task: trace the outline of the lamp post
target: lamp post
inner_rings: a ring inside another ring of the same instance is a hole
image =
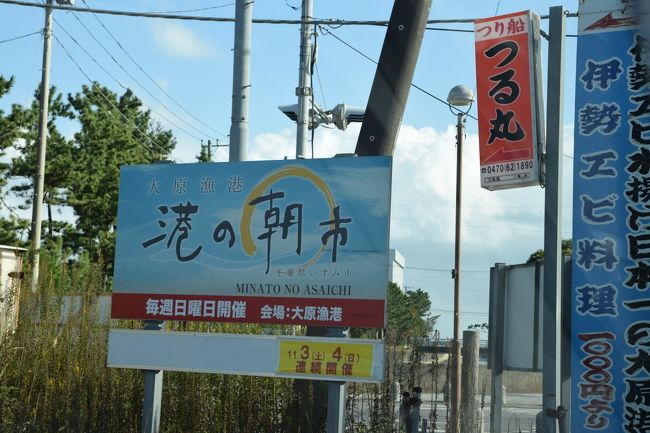
[[[454,268],[451,275],[454,280],[454,306],[452,356],[451,395],[451,433],[460,433],[460,421],[459,412],[461,396],[461,370],[460,366],[461,350],[459,314],[460,304],[460,264],[462,187],[461,183],[462,175],[462,153],[465,117],[473,101],[473,91],[466,86],[458,85],[450,90],[447,100],[451,111],[457,115],[457,133],[456,137],[457,153],[456,178],[455,225],[455,239]],[[455,110],[451,107],[470,106],[467,111]]]

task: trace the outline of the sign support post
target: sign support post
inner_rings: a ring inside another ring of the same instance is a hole
[[[327,382],[327,416],[326,433],[339,433],[344,431],[345,398],[346,392],[346,382]],[[340,327],[331,327],[327,329],[326,337],[342,338],[346,338],[347,336],[345,332],[346,328]]]
[[[494,322],[491,322],[489,328],[489,341],[491,376],[490,424],[490,433],[502,432],[503,387],[504,343],[505,311],[504,313],[505,301],[505,295],[504,291],[505,283],[505,263],[495,263],[490,272],[490,318],[494,318]]]
[[[545,213],[544,236],[544,258],[543,357],[543,405],[544,413],[543,432],[548,433],[555,433],[558,416],[557,403],[560,391],[558,369],[560,365],[560,309],[558,302],[561,298],[561,220],[562,149],[563,141],[562,123],[563,119],[565,14],[562,6],[550,8],[547,103],[547,141],[545,163]]]
[[[144,388],[143,411],[141,430],[142,433],[158,433],[160,424],[161,406],[163,379],[163,370],[144,370]],[[145,321],[144,330],[151,330],[162,331],[164,326],[162,321]]]

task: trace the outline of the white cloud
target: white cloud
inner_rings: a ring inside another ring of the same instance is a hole
[[[455,199],[456,149],[455,144],[455,127],[451,125],[444,131],[437,131],[429,127],[417,128],[403,124],[398,138],[394,157],[391,236],[392,240],[420,240],[425,239],[449,245],[453,244]],[[535,187],[505,192],[491,192],[480,188],[478,146],[478,136],[469,134],[465,140],[463,164],[463,242],[470,246],[489,244],[494,247],[517,241],[523,233],[535,233],[541,230],[534,217],[542,218],[543,190]],[[249,160],[282,159],[286,156],[291,159],[295,157],[295,132],[289,128],[276,133],[266,133],[255,136],[249,149]],[[353,125],[346,131],[318,129],[315,134],[314,157],[331,157],[338,153],[354,152],[360,126]]]
[[[286,158],[293,159],[295,156],[295,133],[289,129],[285,129],[278,133],[265,133],[257,135],[253,139],[249,150],[248,159],[253,161],[260,160],[278,160]]]
[[[417,128],[403,124],[398,138],[394,156],[391,220],[391,242],[398,244],[425,242],[435,248],[453,249],[455,220],[456,132],[454,125],[449,125],[446,130],[439,131],[429,127]],[[544,189],[533,187],[494,192],[481,189],[479,174],[478,136],[469,133],[464,141],[463,162],[462,240],[466,253],[481,253],[505,248],[514,254],[516,250],[532,251],[541,247],[543,236]],[[276,132],[267,132],[251,137],[248,152],[248,160],[276,160],[296,158],[295,129],[287,128]],[[353,124],[345,131],[318,128],[315,135],[314,154],[315,158],[327,158],[339,153],[349,153],[354,151],[360,128],[359,124]],[[565,157],[564,206],[565,237],[570,234],[570,206],[572,161]],[[186,143],[185,152],[176,152],[187,162],[192,162],[199,150],[198,145]],[[565,129],[565,154],[572,154],[571,125]],[[415,261],[419,252],[404,251]],[[217,160],[227,161],[227,154],[222,154]]]
[[[213,58],[217,53],[212,46],[189,28],[182,24],[170,22],[157,22],[152,26],[155,40],[159,48],[166,53],[172,56],[195,59]]]
[[[406,259],[407,266],[451,269],[453,265],[454,239],[456,153],[455,125],[450,125],[442,131],[428,127],[418,128],[403,124],[398,138],[394,156],[391,220],[391,247],[399,249]],[[470,311],[485,311],[489,283],[487,270],[496,262],[512,264],[524,262],[530,253],[543,247],[544,205],[544,188],[532,187],[493,192],[481,189],[477,135],[467,134],[463,154],[462,267],[466,272],[460,282],[468,293],[463,299],[463,307]],[[291,158],[295,157],[295,132],[289,128],[277,133],[261,134],[251,139],[250,158],[255,160]],[[436,302],[437,308],[451,309],[453,304],[451,296],[453,281],[447,274],[409,270],[405,273],[405,286],[425,288]],[[337,153],[353,152],[359,132],[359,125],[352,125],[348,131],[326,130],[319,128],[316,132],[315,157],[330,157]],[[564,157],[563,186],[563,237],[571,237],[572,159]],[[573,126],[567,125],[564,129],[564,155],[573,155]],[[450,316],[443,316],[439,324],[444,334],[451,334]],[[467,315],[461,319],[465,324],[474,323],[487,317]]]

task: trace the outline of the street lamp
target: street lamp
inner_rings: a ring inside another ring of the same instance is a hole
[[[461,216],[462,190],[461,184],[462,172],[462,148],[464,136],[464,129],[465,117],[473,102],[473,91],[465,85],[457,85],[450,90],[447,100],[451,112],[457,115],[457,133],[456,137],[457,151],[456,184],[455,223],[455,241],[454,268],[451,275],[454,280],[454,308],[452,354],[451,399],[451,433],[460,433],[460,418],[459,414],[461,394],[461,371],[460,367],[461,349],[461,342],[459,337],[460,275]],[[465,112],[453,107],[469,106]]]

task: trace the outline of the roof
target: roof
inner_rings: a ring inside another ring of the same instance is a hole
[[[4,245],[0,245],[0,250],[20,251],[22,251],[24,252],[28,250],[25,248],[9,246]]]

